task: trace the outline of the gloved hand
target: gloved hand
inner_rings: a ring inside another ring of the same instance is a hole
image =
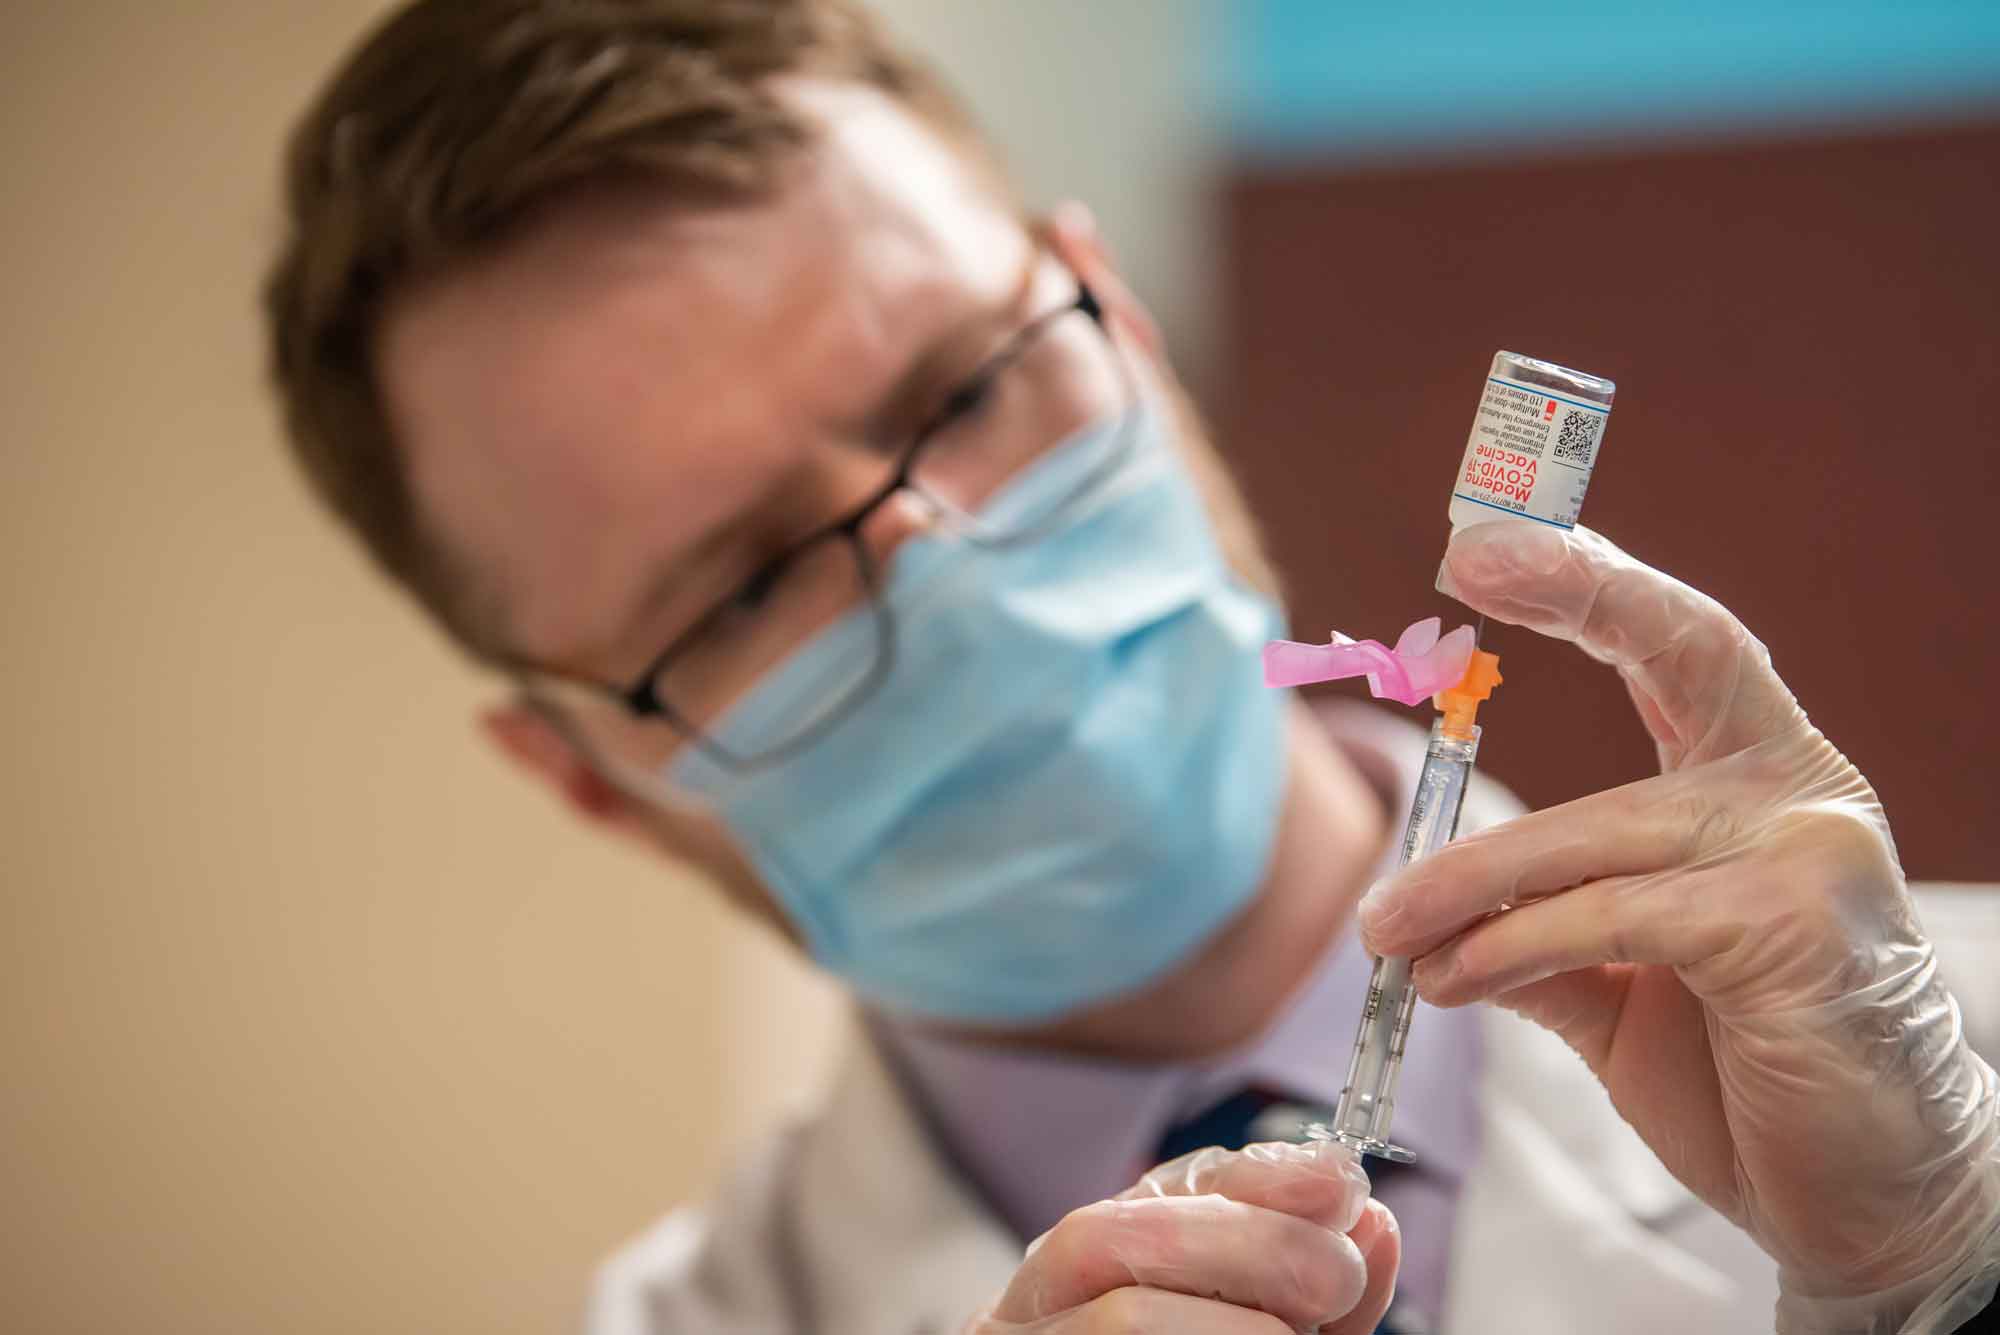
[[[1277,1335],[1297,1331],[1336,1335],[1368,1335],[1388,1306],[1400,1257],[1399,1235],[1390,1211],[1368,1197],[1369,1181],[1350,1152],[1334,1143],[1253,1145],[1240,1152],[1204,1149],[1162,1165],[1117,1197],[1075,1210],[1029,1247],[1023,1265],[995,1304],[966,1328],[965,1335],[1077,1335],[1150,1332],[1179,1335]]]
[[[1364,943],[1378,953],[1415,956],[1418,992],[1438,1006],[1493,999],[1564,1036],[1602,1080],[1619,1110],[1685,1185],[1744,1229],[1780,1263],[1780,1333],[1948,1331],[1978,1308],[2000,1267],[2000,1103],[1994,1072],[1967,1047],[1904,883],[1884,811],[1863,776],[1810,723],[1755,638],[1714,600],[1631,559],[1597,534],[1496,522],[1460,531],[1447,550],[1446,582],[1465,603],[1491,616],[1570,642],[1619,671],[1659,751],[1661,775],[1527,816],[1460,840],[1372,891],[1359,910]]]

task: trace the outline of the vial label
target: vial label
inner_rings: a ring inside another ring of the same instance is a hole
[[[1501,376],[1488,376],[1449,506],[1454,528],[1510,514],[1567,529],[1575,526],[1609,413],[1608,407]]]

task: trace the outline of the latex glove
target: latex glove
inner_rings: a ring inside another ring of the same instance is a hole
[[[1276,1335],[1296,1331],[1368,1335],[1388,1306],[1400,1257],[1400,1240],[1392,1214],[1369,1196],[1369,1181],[1350,1152],[1332,1143],[1253,1145],[1239,1152],[1205,1149],[1161,1165],[1117,1197],[1075,1210],[1029,1247],[1024,1263],[993,1307],[966,1327],[966,1335],[1074,1335],[1153,1332],[1193,1335]]]
[[[1569,642],[1618,670],[1658,748],[1662,775],[1514,820],[1454,843],[1374,890],[1359,909],[1364,943],[1374,952],[1412,956],[1419,995],[1444,1007],[1490,998],[1560,1033],[1599,1076],[1619,1110],[1684,1184],[1746,1231],[1780,1263],[1780,1332],[1897,1332],[1941,1286],[1970,1314],[1985,1260],[2000,1262],[2000,1141],[1994,1072],[1968,1048],[1904,883],[1883,809],[1862,775],[1809,722],[1757,640],[1716,601],[1631,559],[1597,534],[1508,522],[1463,529],[1449,545],[1445,578],[1464,602],[1489,615]],[[1952,1330],[1949,1315],[1908,1329]]]

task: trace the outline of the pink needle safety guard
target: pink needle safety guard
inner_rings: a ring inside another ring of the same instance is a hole
[[[1403,631],[1392,649],[1375,640],[1355,641],[1336,631],[1327,645],[1315,645],[1283,640],[1269,641],[1263,649],[1264,680],[1267,687],[1289,687],[1359,676],[1366,677],[1372,696],[1414,706],[1458,684],[1464,676],[1475,647],[1475,630],[1468,624],[1441,636],[1442,619],[1431,617],[1413,623]]]

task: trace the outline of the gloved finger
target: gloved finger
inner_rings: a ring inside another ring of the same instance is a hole
[[[1741,808],[1755,800],[1748,776],[1739,779],[1724,770],[1705,770],[1699,785],[1680,775],[1657,776],[1537,811],[1457,840],[1372,887],[1356,909],[1363,942],[1373,954],[1420,957],[1482,918],[1597,879],[1646,873],[1696,860],[1732,835],[1741,821]]]
[[[1296,1335],[1277,1317],[1215,1300],[1147,1287],[1127,1287],[1111,1291],[1080,1306],[1022,1326],[991,1314],[971,1325],[965,1335],[1132,1335],[1137,1332],[1183,1335]]]
[[[1668,769],[1731,753],[1803,723],[1803,713],[1772,668],[1767,651],[1726,608],[1704,594],[1637,561],[1595,532],[1502,521],[1468,527],[1452,535],[1445,561],[1445,584],[1462,602],[1486,614],[1571,643],[1622,673]]]
[[[1434,1005],[1449,1007],[1482,1000],[1561,973],[1614,962],[1690,966],[1738,944],[1748,923],[1734,915],[1717,911],[1708,884],[1726,871],[1705,868],[1666,875],[1607,878],[1489,917],[1414,962],[1411,974],[1421,996]]]
[[[1387,1310],[1393,1296],[1400,1263],[1400,1232],[1393,1215],[1380,1201],[1371,1199],[1366,1204],[1362,1218],[1349,1234],[1363,1255],[1368,1267],[1367,1288],[1347,1315],[1321,1328],[1320,1335],[1372,1335]]]
[[[1857,940],[1891,939],[1912,927],[1893,852],[1874,811],[1862,804],[1825,801],[1798,806],[1704,858],[1652,874],[1607,877],[1485,919],[1417,961],[1412,973],[1420,993],[1440,1006],[1462,1004],[1560,973],[1600,963],[1673,965],[1687,986],[1723,1013],[1791,1012],[1801,1005],[1838,999],[1850,981]]]
[[[1364,941],[1417,959],[1412,973],[1420,994],[1436,1005],[1462,1005],[1560,973],[1604,963],[1672,965],[1698,994],[1734,1013],[1761,995],[1776,1006],[1831,994],[1830,971],[1852,954],[1856,932],[1899,921],[1906,912],[1893,847],[1873,805],[1835,795],[1835,784],[1812,781],[1804,790],[1812,797],[1746,825],[1743,812],[1726,806],[1678,814],[1685,842],[1654,868],[1630,853],[1661,838],[1638,821],[1633,832],[1577,818],[1568,832],[1532,816],[1528,834],[1503,828],[1445,849],[1377,889],[1390,900],[1371,909],[1372,920],[1391,924],[1387,931],[1364,928]]]
[[[971,1335],[1062,1335],[1081,1335],[1085,1332],[1168,1331],[1193,1335],[1253,1335],[1290,1330],[1275,1316],[1226,1303],[1149,1287],[1118,1288],[1086,1303],[1025,1326],[999,1320],[997,1309],[967,1329]],[[1371,1200],[1351,1236],[1369,1264],[1369,1280],[1361,1298],[1347,1315],[1319,1328],[1317,1335],[1372,1335],[1392,1300],[1400,1261],[1400,1233],[1392,1213],[1379,1202]]]
[[[998,1319],[1023,1323],[1039,1320],[1124,1287],[1141,1286],[1211,1298],[1273,1315],[1295,1330],[1312,1330],[1351,1312],[1368,1287],[1367,1259],[1349,1236],[1283,1213],[1213,1195],[1101,1201],[1072,1212],[1036,1242],[993,1311]]]
[[[1370,1192],[1370,1181],[1353,1152],[1332,1141],[1310,1141],[1298,1144],[1277,1142],[1250,1145],[1237,1152],[1210,1147],[1187,1154],[1154,1168],[1119,1196],[1120,1201],[1163,1196],[1217,1195],[1291,1215],[1343,1233],[1354,1229]]]

